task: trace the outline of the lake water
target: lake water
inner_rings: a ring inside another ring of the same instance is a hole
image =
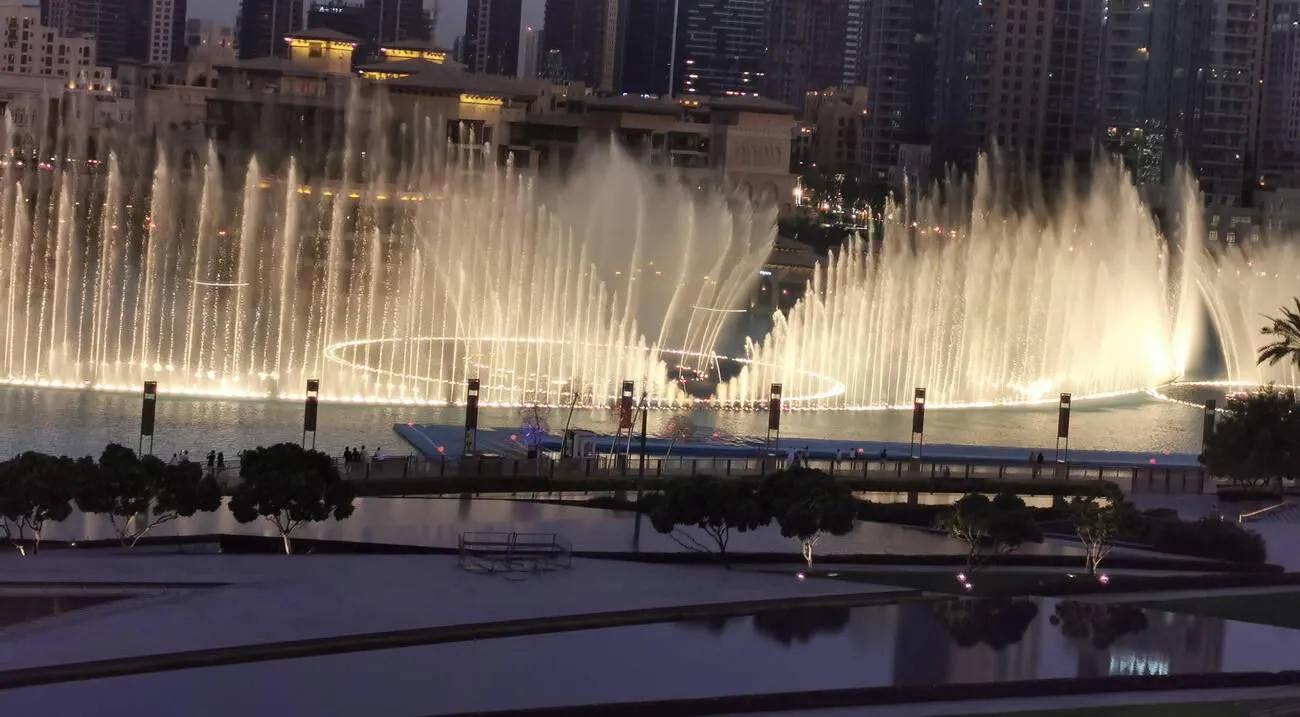
[[[655,531],[645,519],[638,530],[636,515],[627,512],[499,499],[472,499],[358,498],[354,514],[346,520],[305,525],[294,533],[294,537],[386,544],[456,548],[460,534],[473,531],[555,533],[570,541],[575,550],[599,552],[676,552],[684,549],[670,538]],[[900,526],[876,523],[860,523],[853,533],[840,537],[828,536],[817,545],[819,554],[963,554],[963,545],[945,536]],[[264,520],[241,526],[226,509],[164,524],[149,535],[158,537],[228,534],[276,535]],[[69,519],[47,527],[44,539],[64,541],[103,540],[116,537],[105,516],[75,512]],[[733,535],[728,549],[735,552],[799,552],[793,540],[782,538],[776,528],[771,527],[754,532]],[[1024,553],[1081,554],[1076,546],[1050,541],[1021,547]]]
[[[140,396],[92,391],[0,387],[0,452],[10,454],[28,449],[76,455],[97,454],[110,441],[135,447],[139,438]],[[219,449],[231,455],[243,448],[302,439],[302,404],[284,401],[195,399],[162,395],[158,402],[154,454],[165,455],[187,450],[194,456]],[[1075,401],[1072,415],[1070,449],[1081,450],[1195,454],[1200,447],[1201,413],[1196,407],[1140,396],[1104,401]],[[983,409],[935,410],[927,411],[925,443],[932,445],[1007,446],[1018,456],[1030,449],[1052,452],[1056,446],[1057,408],[1052,406]],[[409,453],[413,451],[392,429],[398,423],[463,425],[463,407],[367,406],[329,403],[320,405],[317,448],[339,454],[345,446],[381,447],[388,453]],[[912,416],[909,411],[873,411],[869,412],[790,412],[783,415],[782,439],[815,438],[909,445]],[[707,442],[766,436],[766,413],[700,411],[685,413],[654,411],[649,414],[649,433],[685,441]],[[617,429],[612,411],[576,411],[570,420],[567,409],[550,409],[545,419],[553,433],[568,425],[607,433]],[[521,410],[483,409],[480,426],[518,429],[524,419]]]
[[[285,685],[319,685],[317,689],[294,691],[294,712],[302,714],[460,714],[516,709],[860,687],[914,686],[1118,675],[1163,675],[1290,670],[1300,668],[1295,631],[1184,615],[1044,600],[1009,603],[961,601],[773,612],[722,619],[555,633],[184,671],[59,686],[61,699],[104,700],[115,694],[152,694],[161,691],[192,696],[197,706],[220,700],[223,708],[257,711],[257,704],[283,694]],[[49,692],[38,689],[15,694],[33,706]]]

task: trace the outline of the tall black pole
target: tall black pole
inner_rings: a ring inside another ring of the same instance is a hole
[[[145,437],[149,437],[150,454],[152,454],[156,412],[157,381],[146,381],[143,387],[141,422],[141,427],[138,445],[137,454],[144,455],[143,447]]]
[[[639,549],[639,539],[642,511],[641,507],[642,483],[645,475],[647,458],[647,446],[648,408],[646,391],[643,390],[641,401],[641,412],[640,459],[635,489],[636,507],[636,521],[634,527],[634,548]]]
[[[921,459],[923,455],[926,390],[924,387],[917,387],[914,392],[914,400],[912,430],[912,445],[909,451],[909,458]]]
[[[1056,457],[1057,461],[1068,463],[1069,451],[1069,436],[1071,405],[1072,399],[1070,393],[1061,393],[1058,412],[1058,424]]]
[[[1204,410],[1203,425],[1202,447],[1201,452],[1204,453],[1208,446],[1208,443],[1213,436],[1216,425],[1216,400],[1210,399],[1205,402]]]
[[[315,451],[316,441],[318,410],[319,384],[319,379],[307,379],[306,384],[306,400],[304,410],[304,416],[302,446],[307,449],[307,434],[311,432],[311,449]]]

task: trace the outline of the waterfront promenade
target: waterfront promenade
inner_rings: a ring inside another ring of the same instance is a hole
[[[630,490],[640,483],[642,488],[652,489],[665,479],[692,475],[756,479],[786,467],[786,458],[738,458],[655,457],[616,456],[564,459],[541,456],[533,459],[488,455],[428,460],[408,455],[342,465],[345,477],[357,483],[359,493],[366,495],[467,492],[522,492]],[[1145,465],[1074,465],[1063,463],[1032,464],[1026,461],[972,460],[810,460],[804,462],[808,467],[826,472],[857,490],[921,492],[964,492],[1006,485],[1024,493],[1057,494],[1095,493],[1108,482],[1131,494],[1199,494],[1214,490],[1215,483],[1201,467]]]

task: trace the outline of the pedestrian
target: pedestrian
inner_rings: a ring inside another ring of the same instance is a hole
[[[225,466],[224,452],[218,452],[216,456],[216,462],[217,470],[220,471],[224,470]]]
[[[802,453],[802,459],[803,467],[808,468],[809,466],[809,455],[810,451],[808,446],[805,446]]]
[[[179,457],[177,453],[173,453],[173,455],[170,460],[168,464],[173,466],[178,465],[179,461]]]
[[[343,461],[345,465],[351,462],[351,458],[352,454],[350,446],[344,448],[343,455]]]
[[[181,461],[183,463],[189,463],[190,461],[187,449],[182,452]]]
[[[216,454],[215,450],[210,450],[206,457],[207,466],[210,472],[214,469],[215,465]]]

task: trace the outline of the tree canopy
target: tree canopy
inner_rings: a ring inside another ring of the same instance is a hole
[[[823,535],[846,535],[855,528],[859,504],[849,488],[822,471],[798,468],[772,473],[765,478],[760,489],[760,496],[767,510],[777,523],[784,537],[800,541],[802,554],[808,566],[812,565],[814,547]]]
[[[1261,334],[1269,338],[1269,342],[1258,348],[1257,363],[1273,365],[1285,361],[1300,368],[1300,298],[1293,299],[1295,308],[1284,306],[1280,308],[1280,317],[1265,317],[1270,322],[1261,328]]]
[[[695,528],[707,536],[724,560],[732,531],[747,532],[767,524],[771,520],[756,489],[748,483],[737,480],[721,480],[710,477],[697,476],[669,480],[661,493],[646,496],[651,523],[658,532],[667,535],[684,548],[701,552],[712,552],[711,548],[683,528]]]
[[[1297,409],[1297,397],[1293,389],[1282,389],[1270,385],[1262,390],[1229,398],[1225,409],[1199,458],[1212,475],[1251,485],[1264,485],[1275,479],[1300,477],[1300,413]]]
[[[988,554],[1010,553],[1016,550],[1025,542],[1041,542],[1042,536],[1030,510],[1019,496],[1009,492],[1002,492],[992,500],[982,494],[969,494],[956,501],[942,522],[942,526],[949,535],[967,544],[968,548],[966,569],[968,573],[974,571]]]
[[[229,507],[236,520],[245,524],[261,517],[271,523],[280,534],[286,555],[292,552],[291,534],[304,523],[345,519],[353,513],[354,490],[340,475],[337,467],[330,455],[289,443],[282,443],[267,447],[260,447],[242,454],[240,468],[241,482],[230,499]]]
[[[104,514],[108,517],[123,547],[132,547],[153,528],[181,517],[190,517],[199,512],[217,511],[221,504],[221,491],[215,477],[205,474],[198,463],[187,461],[169,465],[152,455],[138,456],[132,449],[116,444],[108,444],[100,457],[96,470],[83,473],[77,485],[76,504],[83,512]]]
[[[1140,526],[1141,516],[1137,510],[1116,491],[1103,502],[1088,496],[1076,496],[1067,503],[1067,510],[1077,535],[1085,548],[1085,565],[1090,575],[1098,574],[1101,563],[1109,552],[1116,537]]]
[[[34,552],[38,552],[46,521],[62,521],[71,514],[73,491],[80,472],[93,470],[93,466],[88,459],[77,460],[34,452],[26,452],[0,463],[0,528],[19,554],[26,555],[28,542]]]

